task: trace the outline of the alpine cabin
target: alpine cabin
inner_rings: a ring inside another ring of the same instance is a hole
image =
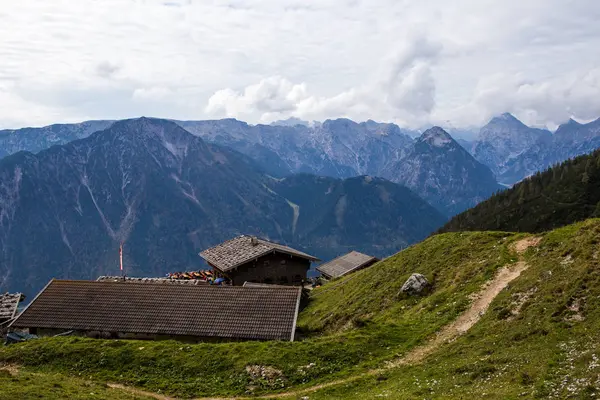
[[[227,278],[235,286],[240,286],[247,282],[286,285],[300,285],[305,281],[312,262],[320,260],[318,258],[292,248],[252,236],[242,235],[203,251],[199,254],[209,265],[213,270],[215,274]]]

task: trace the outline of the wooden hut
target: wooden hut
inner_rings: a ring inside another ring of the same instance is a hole
[[[235,238],[203,251],[199,254],[213,269],[215,274],[229,279],[233,285],[242,285],[247,282],[287,285],[301,285],[306,279],[311,262],[318,261],[318,258],[289,247],[252,236],[243,235]]]
[[[348,253],[319,266],[316,269],[320,272],[322,276],[328,279],[334,279],[368,267],[380,260],[378,258],[355,251],[352,251]]]

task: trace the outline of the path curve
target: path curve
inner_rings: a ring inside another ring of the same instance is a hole
[[[426,343],[413,349],[404,355],[387,363],[384,367],[375,369],[346,378],[336,380],[298,390],[261,396],[247,397],[202,397],[193,400],[240,400],[277,399],[295,396],[300,396],[326,388],[352,382],[362,378],[379,374],[391,369],[404,365],[417,364],[423,361],[431,354],[437,350],[444,344],[455,340],[466,332],[480,320],[496,297],[508,285],[530,266],[521,259],[513,265],[503,267],[498,271],[493,279],[487,282],[478,293],[473,296],[474,300],[468,309],[464,312],[453,322],[445,326],[430,340]],[[542,239],[538,237],[528,237],[514,243],[512,248],[520,257],[528,248],[537,246]],[[116,384],[107,384],[111,387],[150,397],[159,400],[176,400],[176,399]]]

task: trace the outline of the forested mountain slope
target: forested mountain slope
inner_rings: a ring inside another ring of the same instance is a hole
[[[495,195],[471,209],[456,216],[440,230],[441,232],[473,230],[490,230],[536,232],[548,230],[588,218],[600,215],[600,150],[593,153],[569,160],[522,181],[510,189]]]

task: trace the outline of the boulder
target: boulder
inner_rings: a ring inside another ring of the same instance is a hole
[[[430,284],[424,275],[417,273],[413,273],[403,285],[401,288],[401,293],[405,293],[409,295],[419,295],[424,293],[430,288]]]

